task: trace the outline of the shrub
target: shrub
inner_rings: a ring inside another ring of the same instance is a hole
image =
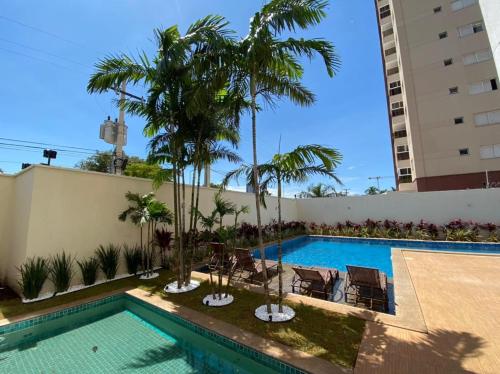
[[[100,245],[96,251],[96,255],[99,261],[100,267],[105,275],[107,280],[113,279],[116,275],[119,263],[120,253],[120,247],[110,244],[106,247]]]
[[[49,275],[50,269],[49,262],[43,258],[37,257],[35,258],[27,259],[26,261],[18,270],[21,274],[21,280],[19,284],[22,290],[24,297],[28,299],[34,299],[38,297],[45,282]]]
[[[55,292],[54,294],[66,291],[68,290],[73,274],[73,258],[69,255],[67,255],[64,251],[60,254],[57,254],[51,258],[50,278],[53,283],[55,287]]]
[[[99,262],[94,256],[88,259],[81,262],[77,261],[80,268],[84,285],[88,286],[94,284],[96,281],[97,276],[97,272],[99,268]]]
[[[126,263],[128,273],[136,275],[142,261],[142,252],[141,248],[137,246],[133,247],[129,247],[126,245],[124,245],[124,255]]]
[[[171,251],[172,232],[165,229],[155,229],[155,240],[160,252],[160,263],[163,268],[168,268],[167,253]],[[199,234],[196,230],[192,233],[194,235],[194,239],[196,242],[199,238]]]

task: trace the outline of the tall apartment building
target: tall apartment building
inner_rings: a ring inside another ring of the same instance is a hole
[[[385,76],[395,170],[399,191],[426,191],[477,188],[482,188],[486,185],[500,187],[500,67],[500,0],[375,0],[377,10]]]

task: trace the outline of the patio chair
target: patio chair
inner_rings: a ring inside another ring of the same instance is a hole
[[[256,262],[250,251],[246,249],[237,248],[235,252],[234,273],[239,272],[240,276],[238,277],[252,283],[262,277],[262,265],[260,261]],[[269,280],[278,272],[276,263],[266,267]],[[243,276],[244,272],[249,275],[245,278]]]
[[[232,263],[231,259],[227,250],[225,250],[225,244],[221,243],[214,242],[210,242],[208,245],[211,255],[209,261],[208,266],[210,270],[216,270],[223,265],[224,271],[228,271],[231,267]]]
[[[328,301],[328,298],[331,293],[335,283],[339,276],[339,273],[337,269],[330,269],[306,267],[292,267],[295,274],[292,280],[292,292],[296,294],[296,288],[299,294],[305,294],[313,297],[322,298]]]
[[[388,312],[388,306],[387,278],[386,274],[378,270],[378,269],[363,267],[347,265],[347,273],[344,288],[345,301],[349,303],[349,297],[354,298],[354,304],[362,303],[372,310],[379,305],[383,312]]]

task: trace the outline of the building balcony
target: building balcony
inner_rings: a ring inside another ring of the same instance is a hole
[[[410,175],[401,175],[403,176],[399,176],[398,179],[399,183],[412,183],[412,176]]]
[[[394,131],[393,134],[394,139],[405,138],[407,137],[407,131],[405,130],[397,130],[399,131]]]
[[[410,155],[409,152],[403,152],[401,153],[397,153],[397,160],[399,161],[404,160],[408,160],[410,159]]]

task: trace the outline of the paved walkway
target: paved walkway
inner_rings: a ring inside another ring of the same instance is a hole
[[[429,333],[425,334],[368,321],[354,373],[500,373],[500,256],[481,256],[403,251]]]

